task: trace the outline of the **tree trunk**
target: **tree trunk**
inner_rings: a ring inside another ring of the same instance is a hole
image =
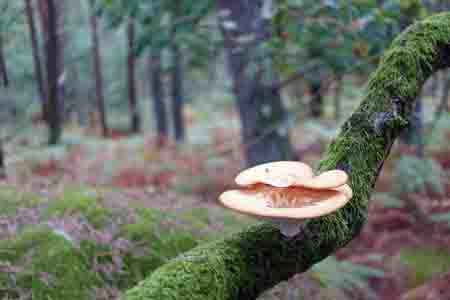
[[[444,111],[450,112],[450,103],[449,99],[450,89],[450,76],[449,72],[446,72],[445,75],[446,78],[445,78],[443,86],[443,93],[441,97],[443,97],[441,101],[443,107],[442,108],[443,112]]]
[[[103,136],[107,137],[109,132],[107,124],[107,120],[105,108],[103,89],[103,79],[101,57],[99,46],[99,39],[98,32],[97,17],[95,13],[95,0],[90,0],[90,6],[91,10],[90,14],[91,35],[92,43],[92,53],[94,66],[95,80],[96,99],[98,112],[99,112],[100,120],[102,131]]]
[[[412,118],[411,127],[408,131],[410,136],[407,139],[409,144],[415,145],[416,149],[416,156],[420,157],[424,157],[425,154],[424,151],[423,124],[423,101],[421,97],[418,97]]]
[[[311,112],[311,116],[315,118],[321,118],[323,115],[323,105],[324,107],[322,89],[322,84],[320,80],[316,81],[312,81],[310,84],[311,101],[310,106]]]
[[[61,114],[58,84],[59,70],[58,66],[60,59],[58,36],[57,8],[55,4],[54,0],[46,0],[46,4],[48,32],[48,36],[46,40],[46,62],[47,68],[48,114],[47,119],[49,126],[49,144],[53,145],[58,143],[60,139],[62,131]]]
[[[50,38],[52,28],[49,28],[52,26],[51,22],[54,22],[55,26],[56,46],[58,49],[58,57],[56,58],[57,80],[58,97],[61,103],[60,108],[64,107],[63,106],[64,90],[65,81],[64,74],[64,39],[65,35],[64,28],[64,20],[63,16],[64,8],[64,0],[52,1],[55,13],[54,17],[55,19],[54,21],[50,21],[49,2],[48,0],[38,0],[38,7],[40,15],[41,27],[44,39],[47,42]],[[50,91],[45,91],[48,93]],[[47,81],[47,85],[49,84]]]
[[[424,149],[423,126],[423,106],[422,102],[423,102],[422,98],[419,96],[416,102],[413,113],[409,121],[409,126],[402,132],[400,136],[400,140],[405,144],[409,146],[414,146],[415,150],[416,156],[420,157],[424,157]]]
[[[157,52],[149,56],[149,67],[151,75],[151,92],[153,99],[153,109],[154,115],[156,122],[157,133],[158,147],[162,147],[167,143],[168,139],[168,124],[166,108],[164,100],[163,83],[162,79],[161,60],[161,53]]]
[[[5,179],[6,177],[5,159],[5,154],[4,149],[3,140],[0,139],[0,179]]]
[[[8,72],[6,64],[6,59],[4,53],[3,37],[1,33],[0,34],[0,74],[3,86],[6,88],[9,86],[9,79]]]
[[[172,77],[171,86],[172,110],[172,116],[174,127],[174,136],[177,143],[183,142],[185,139],[185,124],[183,116],[183,110],[184,98],[183,93],[182,54],[178,46],[175,41],[173,41],[171,47],[173,63]]]
[[[39,47],[36,27],[35,25],[33,9],[31,2],[31,0],[25,0],[25,8],[30,35],[32,50],[35,77],[37,82],[37,86],[39,95],[42,105],[42,114],[46,120],[47,109],[45,103],[47,102],[47,98],[45,89],[44,78],[42,70],[41,58],[39,52]]]
[[[450,75],[448,71],[444,71],[444,81],[442,89],[442,93],[440,103],[437,108],[434,114],[432,122],[430,128],[430,132],[432,133],[438,124],[442,115],[448,107],[448,101],[450,93]]]
[[[437,73],[432,77],[431,81],[430,90],[430,96],[433,98],[435,98],[440,87],[440,78],[439,73]]]
[[[264,42],[271,37],[271,20],[264,15],[261,8],[263,1],[221,0],[218,1],[220,9],[223,13],[220,20],[221,29],[225,40],[225,45],[229,68],[233,81],[233,88],[240,116],[242,128],[241,132],[246,161],[248,166],[256,165],[264,162],[282,160],[289,160],[294,157],[289,138],[287,116],[281,100],[280,90],[266,86],[263,81],[264,77],[277,78],[272,66],[272,58],[268,56],[268,63],[264,66],[258,65],[256,71],[252,68],[255,62],[251,60],[253,55]],[[248,37],[252,37],[252,41],[246,41]]]
[[[195,248],[158,269],[136,287],[126,293],[125,300],[165,300],[212,299],[219,300],[242,299],[253,300],[264,291],[295,275],[306,271],[316,264],[346,245],[359,234],[368,216],[368,209],[370,197],[379,174],[395,140],[406,125],[414,106],[414,102],[427,78],[436,71],[450,66],[450,13],[432,16],[421,22],[416,23],[396,39],[381,61],[381,64],[371,78],[364,97],[359,107],[342,127],[341,132],[330,146],[319,165],[319,172],[335,169],[345,170],[349,175],[349,184],[353,192],[353,197],[347,205],[332,214],[308,221],[302,228],[299,234],[291,238],[281,235],[279,230],[270,223],[257,224],[226,238]]]
[[[128,54],[127,64],[128,66],[128,94],[130,111],[131,133],[139,133],[141,125],[139,113],[137,105],[136,87],[135,76],[135,65],[136,61],[135,48],[135,26],[134,21],[130,19],[128,22],[127,27]]]

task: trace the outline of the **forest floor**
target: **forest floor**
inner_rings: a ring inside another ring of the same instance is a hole
[[[242,161],[236,129],[212,128],[209,133],[211,137],[208,145],[181,146],[169,145],[163,150],[157,149],[151,137],[129,138],[118,136],[106,142],[74,143],[40,152],[29,152],[11,160],[8,165],[8,177],[1,185],[57,201],[69,186],[88,187],[101,192],[103,205],[112,209],[139,207],[154,209],[177,215],[184,215],[195,209],[202,209],[206,216],[206,230],[210,232],[222,232],[230,223],[234,223],[232,231],[252,223],[251,219],[233,214],[233,221],[225,221],[225,209],[218,205],[217,198],[221,192],[233,186],[233,178],[241,169]],[[352,264],[335,264],[334,276],[339,277],[341,272],[355,272],[352,276],[325,279],[320,274],[320,268],[294,278],[263,295],[261,299],[293,299],[290,293],[300,288],[306,299],[400,299],[404,300],[423,299],[450,299],[449,281],[445,279],[450,269],[450,147],[430,147],[426,157],[433,157],[443,171],[435,182],[424,180],[425,189],[413,192],[404,191],[395,195],[393,191],[403,184],[397,176],[398,160],[414,151],[410,148],[397,145],[383,169],[372,198],[368,222],[359,237],[336,254],[336,260]],[[319,128],[303,126],[294,131],[299,136],[315,138],[296,145],[296,149],[304,161],[315,166],[335,129],[325,125]],[[434,191],[430,186],[438,184],[444,188],[441,192]],[[73,134],[83,136],[83,132],[73,129]],[[320,130],[331,131],[321,136]],[[25,139],[22,143],[25,148],[29,142]],[[450,139],[449,132],[442,133]],[[293,137],[297,141],[303,139]],[[409,172],[415,173],[413,168]]]

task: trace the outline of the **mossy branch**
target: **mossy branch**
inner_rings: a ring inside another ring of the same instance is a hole
[[[329,148],[320,164],[319,170],[339,168],[350,173],[350,183],[355,196],[345,207],[334,214],[308,222],[304,230],[294,238],[284,238],[276,228],[268,224],[259,224],[225,239],[198,247],[166,264],[126,294],[126,300],[211,300],[255,299],[259,294],[296,274],[308,270],[311,266],[327,257],[357,236],[367,218],[368,201],[379,173],[395,139],[407,124],[416,98],[427,78],[439,69],[450,66],[450,14],[446,13],[432,16],[410,27],[395,40],[382,59],[379,66],[370,79],[365,96],[360,106],[343,126],[339,135]]]

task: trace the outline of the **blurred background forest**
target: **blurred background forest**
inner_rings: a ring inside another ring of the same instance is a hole
[[[410,24],[428,15],[450,9],[446,1],[428,0],[254,0],[184,0],[0,0],[0,212],[0,299],[119,299],[123,293],[168,260],[197,245],[236,231],[256,221],[228,211],[218,205],[217,195],[233,185],[234,176],[243,168],[268,161],[297,159],[316,165],[323,151],[361,99],[365,84],[391,41]],[[414,115],[383,169],[372,198],[369,221],[360,236],[348,246],[307,272],[279,285],[259,298],[285,300],[308,299],[450,299],[442,294],[450,286],[450,73],[445,69],[429,80],[417,102]]]

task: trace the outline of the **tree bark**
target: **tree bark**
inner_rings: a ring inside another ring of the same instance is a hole
[[[264,84],[263,77],[270,77],[278,79],[273,68],[270,56],[267,58],[269,67],[258,64],[254,61],[254,54],[271,35],[271,20],[262,15],[262,0],[253,1],[231,0],[233,1],[219,0],[219,8],[223,12],[220,23],[225,42],[225,47],[229,68],[233,82],[233,88],[240,117],[242,128],[241,132],[246,161],[248,166],[256,165],[264,162],[282,160],[289,160],[293,158],[293,153],[289,138],[287,114],[283,106],[279,89]],[[251,37],[250,42],[245,39]]]
[[[379,66],[368,84],[364,98],[359,107],[342,127],[340,133],[328,149],[319,166],[319,172],[339,168],[349,173],[353,197],[347,205],[333,214],[308,221],[300,233],[292,238],[283,237],[273,225],[266,223],[255,225],[224,239],[200,246],[182,255],[155,271],[145,280],[126,294],[126,300],[162,300],[213,299],[217,300],[254,299],[262,292],[298,273],[304,272],[348,243],[359,234],[367,218],[369,200],[378,176],[395,140],[407,125],[414,108],[415,101],[426,79],[437,70],[450,66],[450,14],[446,13],[433,16],[415,24],[397,38],[386,52]]]
[[[172,57],[173,61],[173,65],[171,85],[172,111],[172,116],[174,128],[174,135],[176,143],[182,143],[185,139],[185,124],[183,116],[183,111],[184,97],[183,93],[182,54],[180,49],[176,42],[177,41],[173,41],[171,47]]]
[[[450,76],[449,72],[446,72],[445,77],[446,77],[444,81],[443,88],[441,103],[442,107],[442,111],[446,111],[450,112],[450,103],[449,99],[450,89]]]
[[[3,86],[6,88],[9,86],[9,79],[7,67],[6,63],[6,59],[4,54],[4,50],[3,37],[1,33],[0,34],[0,73],[2,81]]]
[[[135,67],[136,63],[135,46],[135,24],[131,18],[128,22],[127,27],[128,54],[127,64],[128,66],[128,94],[130,111],[131,133],[139,133],[141,125],[139,113],[137,105],[136,85],[135,78]]]
[[[46,40],[46,61],[47,69],[48,113],[47,119],[49,126],[49,144],[53,145],[58,143],[60,139],[62,131],[60,101],[59,97],[60,95],[58,86],[59,72],[58,66],[60,59],[60,55],[58,39],[58,25],[57,18],[58,20],[57,9],[54,0],[46,0],[46,4],[48,36]]]
[[[5,159],[5,155],[4,148],[3,140],[1,138],[0,141],[0,179],[5,179],[6,177]]]
[[[422,103],[423,101],[420,95],[417,100],[415,105],[414,112],[411,116],[410,125],[404,130],[400,136],[401,141],[405,144],[411,146],[415,146],[416,150],[416,155],[420,157],[424,156],[423,130],[423,107]]]
[[[158,147],[164,146],[167,142],[169,137],[168,134],[168,124],[166,108],[164,100],[163,83],[162,79],[161,60],[161,53],[155,51],[149,58],[149,67],[151,75],[151,91],[153,99],[153,110],[156,123]]]
[[[311,112],[311,116],[315,118],[321,118],[323,115],[323,105],[324,107],[323,101],[322,84],[320,80],[316,80],[318,81],[312,81],[310,84],[311,101],[310,106]]]
[[[109,133],[107,122],[107,118],[105,108],[103,89],[103,81],[102,66],[99,42],[98,30],[97,17],[95,11],[95,0],[90,0],[90,10],[91,8],[90,17],[91,32],[92,48],[92,53],[94,66],[95,80],[96,99],[98,112],[99,112],[100,120],[102,131],[103,136],[107,137]]]
[[[435,98],[440,87],[440,78],[439,73],[437,73],[432,77],[431,81],[430,90],[430,96],[433,98]]]
[[[52,4],[55,9],[54,21],[50,20],[49,4],[49,0],[38,0],[38,8],[40,15],[41,27],[45,43],[47,43],[50,38],[52,29],[51,26],[54,26],[50,23],[55,23],[55,32],[56,43],[58,50],[58,57],[56,57],[57,79],[57,86],[60,100],[62,103],[64,96],[64,86],[65,82],[63,74],[64,72],[64,39],[65,35],[64,28],[64,20],[63,16],[64,8],[64,0],[52,1]]]
[[[430,132],[432,133],[438,124],[442,115],[448,107],[448,101],[450,94],[450,74],[447,73],[449,72],[445,72],[443,78],[444,76],[444,81],[442,89],[442,93],[440,101],[440,103],[437,108],[434,114],[432,122],[430,128]],[[424,143],[428,145],[428,142]]]
[[[42,105],[42,112],[45,119],[47,109],[45,104],[47,99],[45,88],[44,79],[42,68],[41,58],[39,52],[39,47],[36,27],[35,24],[33,9],[31,2],[31,0],[25,0],[25,8],[30,35],[30,36],[34,66],[34,71],[39,95]]]

